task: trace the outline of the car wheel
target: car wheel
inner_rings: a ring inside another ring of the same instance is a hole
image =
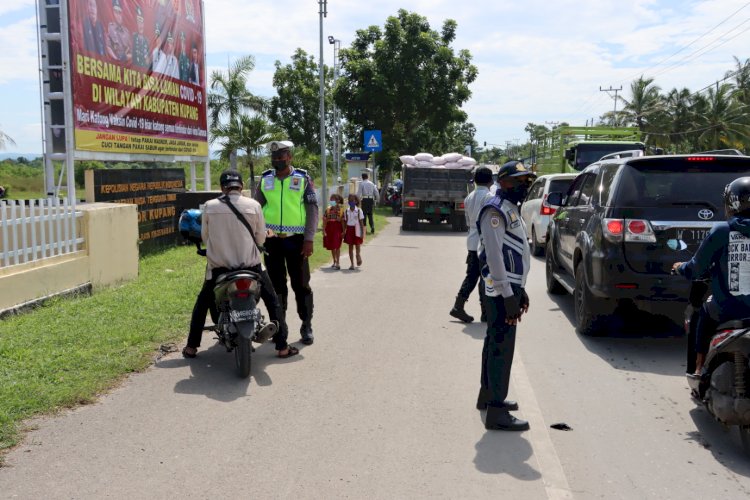
[[[557,280],[553,274],[557,267],[553,259],[553,254],[550,241],[548,241],[547,246],[545,264],[547,292],[553,295],[561,295],[566,293],[565,289]]]
[[[544,246],[536,242],[538,241],[535,229],[536,228],[532,227],[531,242],[531,249],[532,255],[537,256],[542,256],[544,253]]]
[[[609,309],[606,301],[595,297],[591,294],[585,280],[585,273],[583,263],[579,262],[575,270],[575,282],[574,299],[575,315],[578,331],[581,335],[590,336],[596,336],[603,333],[603,326],[611,313]]]

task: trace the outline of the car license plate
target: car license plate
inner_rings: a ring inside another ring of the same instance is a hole
[[[676,229],[676,235],[677,239],[685,242],[689,246],[695,246],[699,245],[706,237],[711,229],[686,228],[681,229]]]
[[[254,320],[255,318],[255,310],[230,310],[230,320],[233,322],[238,322]]]

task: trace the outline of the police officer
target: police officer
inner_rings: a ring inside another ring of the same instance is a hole
[[[306,171],[291,166],[293,142],[289,141],[272,141],[268,146],[271,153],[272,168],[262,173],[260,184],[256,191],[255,199],[262,205],[269,235],[265,246],[268,253],[264,259],[274,287],[286,311],[288,301],[287,274],[295,295],[298,315],[302,321],[300,331],[303,343],[307,345],[313,344],[313,332],[311,323],[313,315],[313,293],[310,286],[310,272],[308,258],[313,252],[313,241],[318,223],[318,208],[316,194],[311,180]]]
[[[186,48],[186,37],[184,32],[180,32],[180,44],[179,67],[179,74],[180,80],[185,81],[189,81],[190,58],[188,56]]]
[[[113,59],[125,63],[129,63],[132,58],[131,44],[132,42],[130,31],[123,25],[123,15],[120,0],[113,0],[113,7],[114,21],[108,24],[107,39],[107,53]]]
[[[516,325],[529,307],[529,299],[524,288],[530,265],[530,254],[526,236],[526,229],[518,210],[518,205],[525,197],[529,186],[535,175],[524,167],[523,163],[513,160],[503,165],[498,172],[498,188],[495,196],[489,199],[480,212],[477,226],[483,248],[479,259],[486,263],[482,269],[485,285],[485,307],[487,314],[487,333],[483,345],[481,381],[477,409],[487,409],[485,427],[489,430],[503,430],[520,431],[529,429],[528,422],[516,418],[508,412],[519,409],[517,403],[506,399],[508,392],[515,342]]]
[[[98,16],[98,8],[96,0],[87,0],[87,15],[83,22],[84,45],[86,50],[104,56],[106,48],[103,25]]]
[[[361,173],[362,180],[357,191],[357,195],[360,199],[362,203],[362,210],[368,221],[371,229],[371,234],[374,233],[374,223],[373,212],[375,203],[379,196],[378,190],[375,184],[369,180],[369,175],[365,172]]]
[[[137,32],[134,32],[132,45],[133,47],[133,64],[143,69],[149,68],[150,63],[149,48],[148,41],[144,34],[145,28],[143,13],[140,6],[136,6]]]
[[[478,256],[479,236],[476,223],[480,210],[492,196],[489,188],[493,185],[492,171],[486,167],[478,167],[474,173],[475,188],[464,200],[466,222],[469,229],[467,237],[467,243],[466,274],[456,298],[455,303],[449,314],[454,317],[466,323],[470,323],[475,319],[465,311],[464,307],[472,291],[480,280],[480,265]],[[480,281],[479,291],[481,304],[484,293],[483,285]],[[481,320],[486,322],[486,315],[483,302],[481,306],[482,315]]]

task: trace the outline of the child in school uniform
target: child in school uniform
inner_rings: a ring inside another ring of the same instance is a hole
[[[345,212],[346,230],[344,238],[344,242],[349,244],[350,270],[355,269],[354,262],[354,251],[356,247],[356,258],[357,266],[362,266],[362,261],[360,247],[363,243],[365,231],[364,220],[364,214],[359,205],[359,198],[354,194],[348,195],[348,207]]]
[[[340,269],[340,250],[342,243],[345,229],[344,208],[344,204],[343,197],[335,193],[330,196],[329,205],[325,213],[323,223],[323,243],[325,248],[331,251],[333,262],[332,268],[337,270]]]

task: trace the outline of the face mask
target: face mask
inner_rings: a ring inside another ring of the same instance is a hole
[[[348,203],[351,208],[354,208],[356,205],[356,203],[354,202],[349,201],[351,202]]]
[[[281,159],[279,160],[272,160],[272,163],[271,161],[273,167],[276,171],[280,171],[284,170],[287,166],[286,160]]]
[[[337,202],[334,200],[330,200],[329,202],[329,206],[333,207],[336,206]]]
[[[502,191],[503,197],[507,199],[513,203],[518,203],[522,202],[525,198],[528,192],[528,184],[520,184],[510,188]]]

